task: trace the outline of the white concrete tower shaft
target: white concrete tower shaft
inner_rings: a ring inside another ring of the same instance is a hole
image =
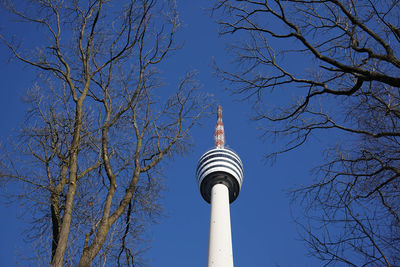
[[[208,267],[233,267],[232,239],[231,238],[230,210],[229,203],[229,190],[227,186],[223,184],[216,184],[212,187],[211,194],[211,205],[210,226],[209,239],[208,262]]]

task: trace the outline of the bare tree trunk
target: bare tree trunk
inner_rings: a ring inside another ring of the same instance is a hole
[[[81,126],[82,128],[82,106],[85,96],[84,93],[76,103],[76,108],[74,130],[74,135],[71,146],[71,155],[69,165],[70,166],[69,173],[68,189],[66,197],[64,213],[60,229],[59,238],[57,244],[57,248],[51,263],[51,267],[62,267],[63,265],[65,252],[67,247],[67,244],[72,217],[72,213],[75,193],[76,193],[77,168],[78,164],[77,160],[78,154]]]
[[[51,259],[53,260],[58,244],[60,229],[60,223],[61,225],[60,217],[59,196],[56,194],[52,193],[51,196],[51,208],[52,228],[52,255]]]

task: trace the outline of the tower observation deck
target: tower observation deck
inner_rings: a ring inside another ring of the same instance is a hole
[[[218,105],[217,119],[217,123],[215,131],[215,148],[210,149],[201,156],[198,162],[196,172],[196,177],[203,199],[211,204],[210,232],[209,241],[208,267],[233,267],[233,259],[231,235],[229,203],[235,201],[240,192],[244,176],[242,163],[238,155],[232,150],[225,147],[225,139],[224,128],[222,120],[222,108]]]
[[[223,184],[229,188],[229,202],[231,203],[238,197],[243,180],[243,170],[242,163],[238,155],[232,150],[225,148],[213,148],[202,155],[198,164],[196,174],[202,197],[210,204],[211,198],[211,189],[216,184]]]

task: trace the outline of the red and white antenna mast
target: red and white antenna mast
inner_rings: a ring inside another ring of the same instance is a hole
[[[215,141],[215,147],[218,148],[224,148],[225,143],[225,139],[224,128],[222,118],[222,108],[219,104],[218,106],[217,115],[217,124],[215,130],[215,137],[214,135]]]

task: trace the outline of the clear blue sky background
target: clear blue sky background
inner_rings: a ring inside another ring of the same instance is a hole
[[[308,143],[305,147],[281,156],[274,165],[267,164],[262,157],[279,145],[268,140],[260,141],[257,125],[249,120],[251,109],[249,103],[237,101],[238,97],[232,96],[223,89],[228,85],[217,81],[213,74],[212,57],[221,65],[229,64],[231,59],[225,48],[229,37],[220,38],[217,33],[217,26],[202,8],[209,7],[209,1],[189,1],[179,0],[178,4],[182,25],[177,38],[184,43],[183,49],[170,58],[168,67],[164,70],[167,82],[172,84],[187,71],[198,70],[198,78],[204,91],[214,94],[216,102],[222,105],[227,144],[241,155],[245,170],[245,180],[239,197],[231,206],[231,216],[235,267],[264,266],[320,266],[318,262],[306,255],[307,251],[304,243],[300,242],[296,226],[290,215],[289,199],[285,191],[297,184],[308,183],[310,179],[309,169],[318,164],[322,142]],[[193,132],[193,137],[196,144],[192,152],[183,158],[178,158],[169,164],[165,173],[166,188],[163,199],[166,217],[149,230],[148,236],[152,239],[152,247],[146,255],[153,267],[177,266],[205,266],[207,258],[210,207],[201,197],[195,179],[195,170],[198,159],[202,153],[213,146],[213,135],[216,119],[212,117],[205,121],[202,127],[196,128]],[[21,100],[24,90],[32,85],[34,77],[30,69],[16,62],[7,63],[8,51],[4,45],[0,45],[0,128],[1,142],[6,142],[7,136],[23,122],[24,108]],[[0,204],[0,266],[14,266],[20,250],[32,252],[32,248],[21,240],[24,221],[17,219],[18,209],[17,205],[5,206]],[[9,27],[5,20],[0,18],[0,28]],[[295,205],[291,207],[297,212],[299,208]],[[288,64],[297,64],[292,62],[288,59]]]

